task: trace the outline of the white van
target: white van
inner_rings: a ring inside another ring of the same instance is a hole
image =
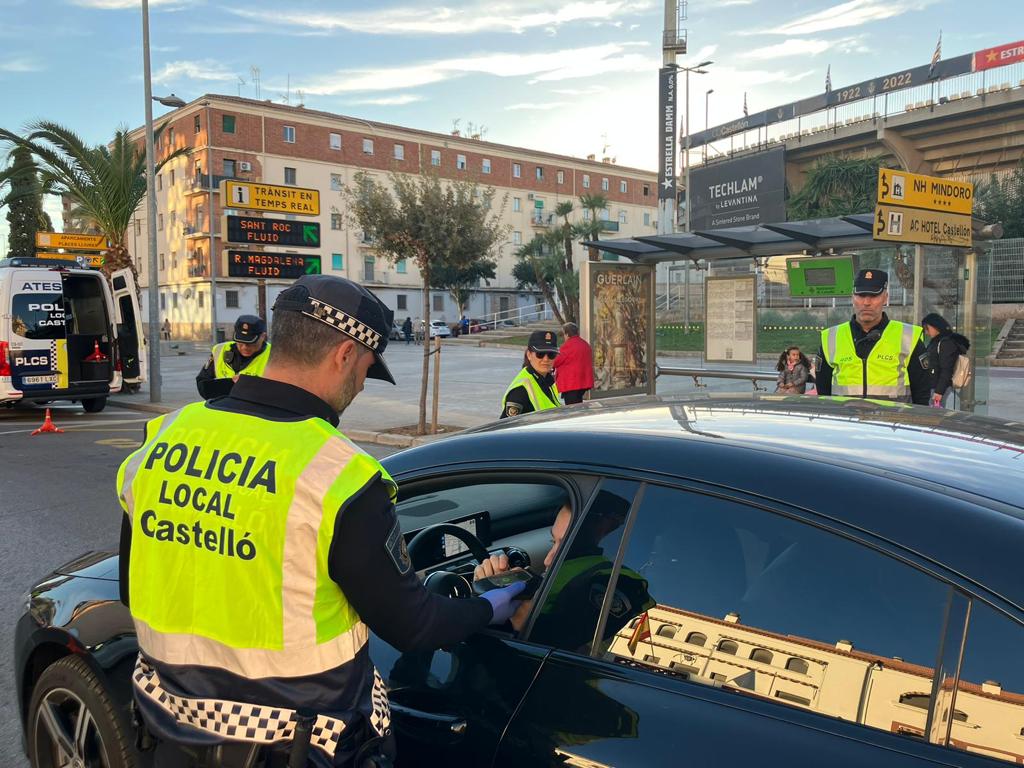
[[[135,283],[130,270],[121,270],[111,275],[112,292],[103,274],[74,262],[31,258],[0,259],[0,405],[11,406],[19,402],[80,401],[87,412],[101,412],[109,394],[119,392],[124,384],[137,384],[145,379],[145,361],[140,349],[143,338]]]

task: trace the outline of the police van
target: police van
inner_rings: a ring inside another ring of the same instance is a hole
[[[79,401],[87,412],[99,412],[105,407],[108,395],[145,380],[145,364],[141,350],[143,339],[135,282],[129,269],[113,272],[109,285],[102,273],[83,262],[33,258],[0,259],[0,405],[12,406],[19,402]]]

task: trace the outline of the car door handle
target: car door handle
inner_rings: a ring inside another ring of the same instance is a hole
[[[454,736],[460,736],[464,735],[468,727],[466,719],[460,716],[434,713],[416,709],[396,703],[392,701],[390,705],[392,714],[402,718],[406,718],[417,721],[419,725],[438,731],[445,732]]]

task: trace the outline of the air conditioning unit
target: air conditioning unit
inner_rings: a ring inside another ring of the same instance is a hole
[[[534,200],[535,198],[535,194],[533,193],[529,193],[528,196],[528,200]]]
[[[239,164],[240,171],[245,172],[252,172],[252,163],[245,161],[241,161]]]

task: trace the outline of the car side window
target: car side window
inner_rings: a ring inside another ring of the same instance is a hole
[[[580,519],[575,520],[568,536],[562,545],[565,549],[564,557],[556,561],[554,572],[546,574],[548,585],[540,610],[536,614],[528,637],[531,641],[574,652],[588,653],[606,602],[607,589],[630,509],[639,484],[632,481],[606,479],[602,483],[589,506]],[[616,593],[611,597],[606,633],[610,638],[631,618],[645,609],[646,594],[639,595],[632,588]]]
[[[645,488],[625,550],[619,581],[644,579],[653,605],[616,633],[604,658],[660,674],[676,676],[889,731],[923,733],[935,661],[952,588],[913,567],[842,536],[772,512],[730,500],[650,484]]]
[[[955,699],[951,703],[952,718],[945,717],[939,736],[941,742],[952,748],[987,755],[997,759],[1019,764],[1024,763],[1024,665],[1020,660],[1021,649],[1024,645],[1024,626],[975,598],[969,614],[967,636]]]

